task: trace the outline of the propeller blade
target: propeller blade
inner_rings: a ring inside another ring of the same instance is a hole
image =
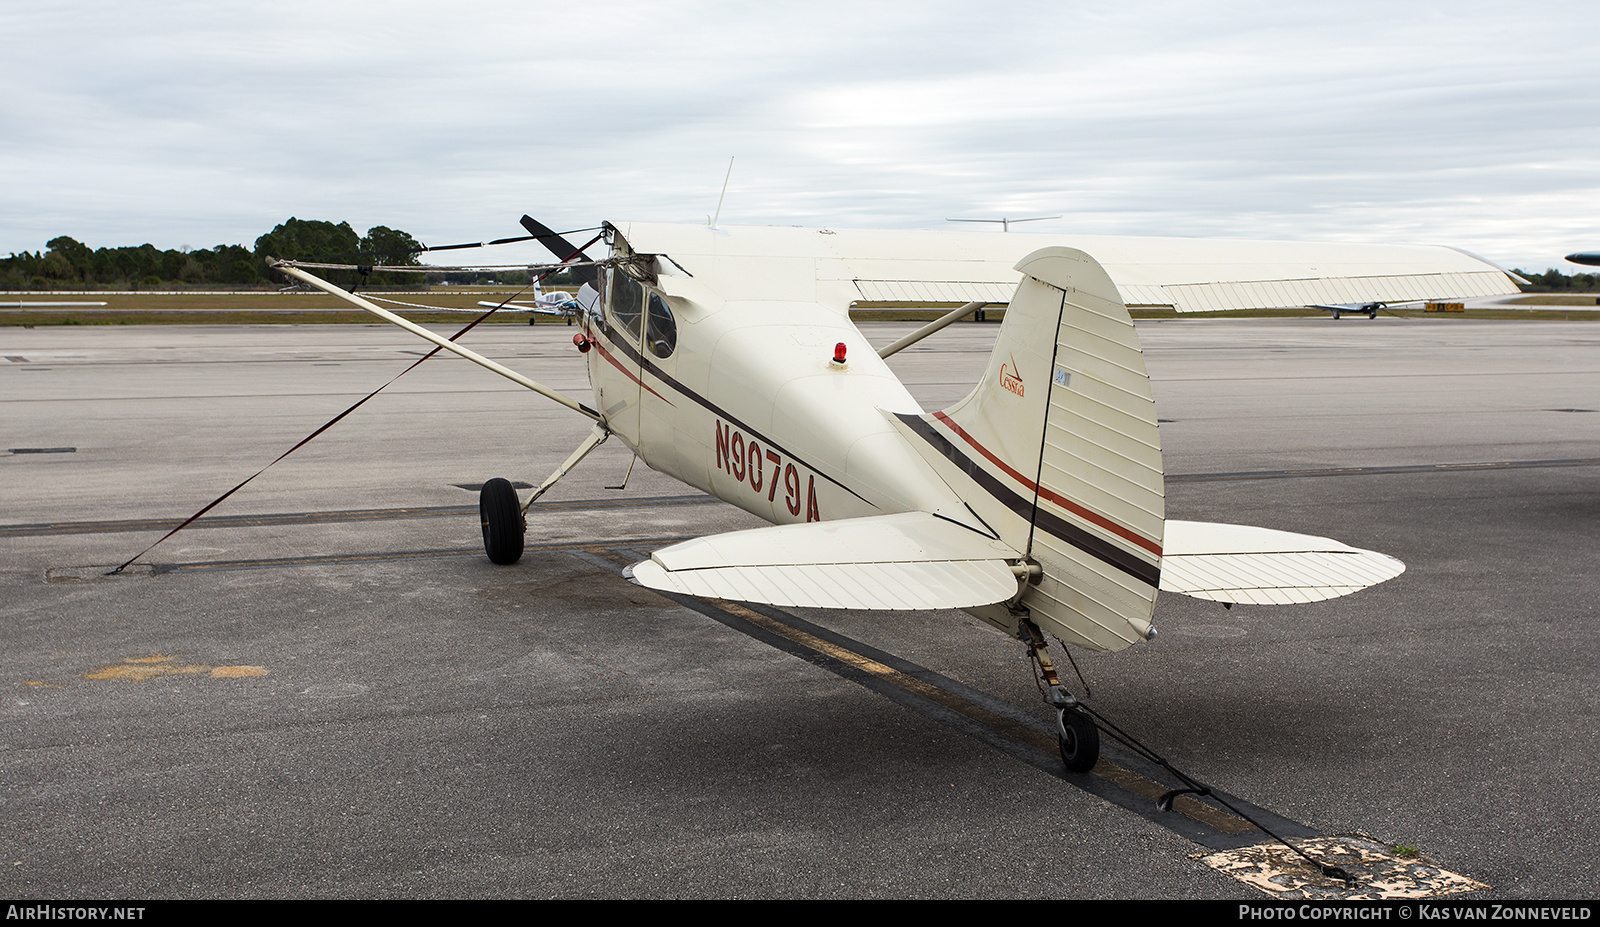
[[[557,233],[528,215],[524,215],[520,221],[521,225],[529,231],[531,237],[536,239],[556,256],[559,261],[567,261],[575,258],[586,262],[591,260],[578,246],[574,245]],[[597,286],[597,272],[595,267],[573,267],[571,272],[580,280],[593,286]]]

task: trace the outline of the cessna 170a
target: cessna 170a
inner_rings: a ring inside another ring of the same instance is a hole
[[[278,268],[533,389],[595,422],[591,434],[525,502],[504,478],[485,483],[480,500],[486,552],[498,564],[520,558],[528,507],[595,447],[614,434],[650,466],[774,524],[670,545],[627,571],[633,582],[673,593],[792,606],[863,609],[963,609],[1014,635],[1030,648],[1057,713],[1061,756],[1071,770],[1088,770],[1098,758],[1098,730],[1054,672],[1044,637],[1095,650],[1118,650],[1151,637],[1158,590],[1227,603],[1290,604],[1342,596],[1401,574],[1399,560],[1328,539],[1253,527],[1170,520],[1165,516],[1162,457],[1151,385],[1127,304],[1164,305],[1183,310],[1477,296],[1517,292],[1503,271],[1454,249],[1421,247],[607,223],[608,256],[596,260],[526,216],[523,224],[584,280],[575,346],[587,359],[594,405],[566,396],[283,261]],[[883,358],[986,304],[1007,306],[986,372],[969,396],[947,409],[926,412],[892,373]],[[876,352],[848,318],[852,302],[888,300],[961,303],[961,309]]]

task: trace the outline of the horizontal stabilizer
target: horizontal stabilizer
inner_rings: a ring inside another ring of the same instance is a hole
[[[655,552],[651,559],[631,566],[628,575],[635,582],[650,588],[698,596],[790,606],[879,610],[905,610],[972,607],[1005,601],[1018,594],[1018,579],[1010,564],[1022,555],[1005,544],[928,513],[914,512],[844,520],[777,526],[721,534],[680,543]]]
[[[1396,577],[1406,569],[1401,561],[1381,553],[1353,547],[1331,539],[1249,526],[1167,520],[1159,589],[1213,601],[1270,605],[1314,602],[1342,596]]]

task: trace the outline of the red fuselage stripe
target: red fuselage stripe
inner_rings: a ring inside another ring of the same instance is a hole
[[[626,376],[642,388],[671,406],[675,405],[646,384],[637,376],[631,372],[615,357],[605,348],[603,341],[596,339],[591,342],[595,350],[599,351],[602,357]]]
[[[1069,512],[1153,553],[1158,557],[1162,555],[1162,549],[1160,545],[1074,502],[1047,488],[1039,486],[1033,481],[1011,467],[978,442],[947,415],[943,412],[934,412],[934,416],[985,458],[1023,486]]]

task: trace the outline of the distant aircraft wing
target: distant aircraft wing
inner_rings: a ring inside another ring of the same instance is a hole
[[[513,303],[502,304],[497,302],[483,301],[478,301],[477,306],[485,308],[499,308],[501,312],[526,312],[540,314],[564,315],[565,313],[529,304]],[[407,308],[416,309],[424,309],[431,312],[446,312],[479,314],[477,309],[468,307],[430,306],[422,306],[407,304]]]
[[[566,311],[552,307],[512,302],[503,304],[489,301],[478,301],[477,305],[481,307],[490,308],[498,307],[503,311],[525,312],[537,314],[560,316],[570,315],[570,311]],[[441,311],[475,311],[468,309],[454,310],[441,308]],[[574,303],[574,311],[578,307]]]
[[[1250,526],[1168,520],[1165,524],[1160,590],[1214,601],[1251,604],[1296,604],[1319,601],[1345,595],[1398,576],[1406,568],[1400,560],[1377,552],[1352,547],[1336,540]]]
[[[650,588],[698,596],[790,606],[879,610],[905,610],[973,607],[1005,601],[1017,594],[1020,582],[1010,563],[1021,559],[1020,553],[973,530],[927,513],[916,512],[833,521],[768,527],[709,536],[667,547],[629,568],[629,579]]]

